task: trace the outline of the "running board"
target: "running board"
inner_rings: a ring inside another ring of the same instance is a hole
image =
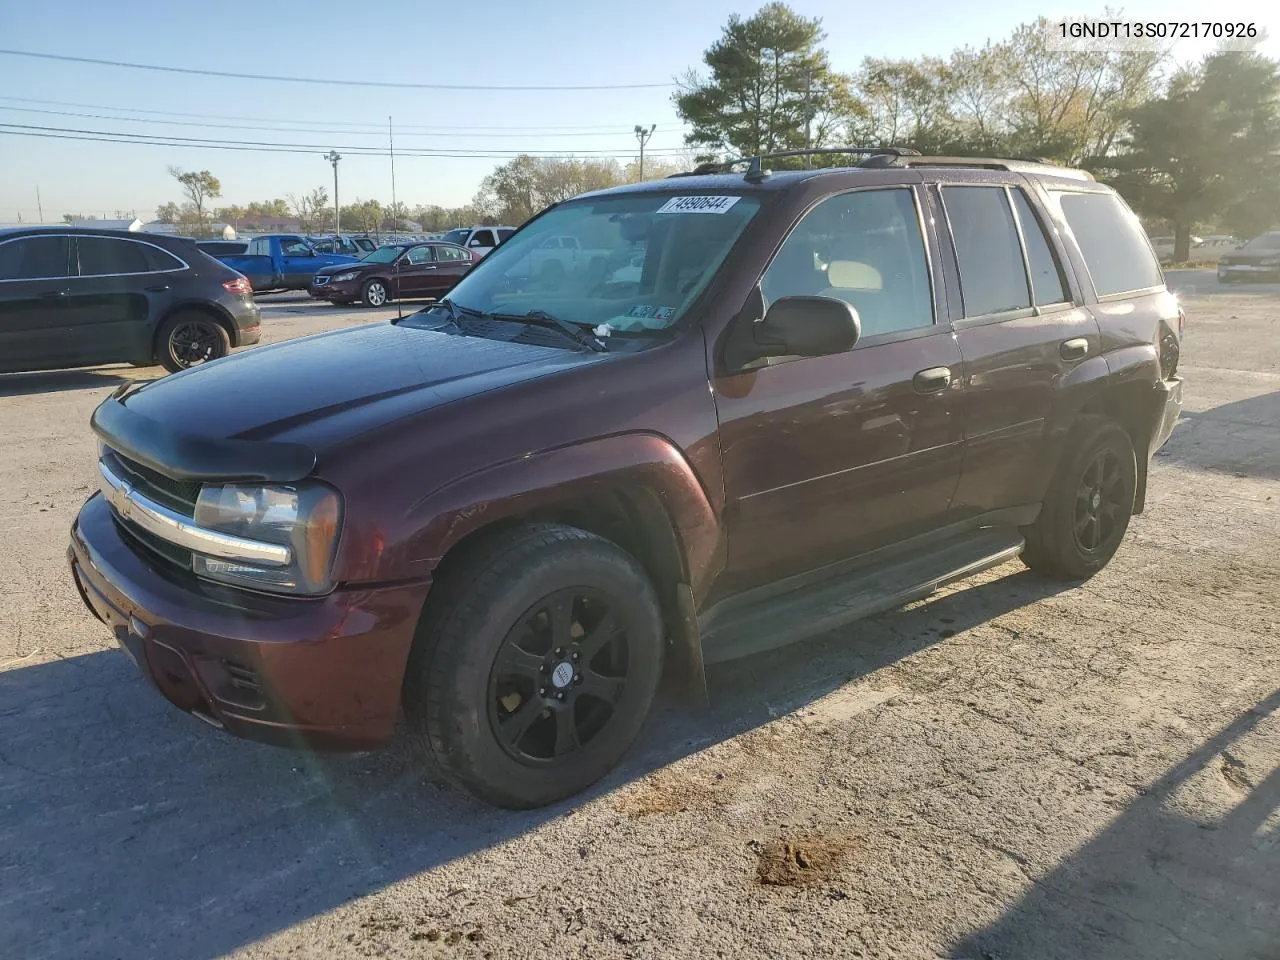
[[[1016,558],[1023,552],[1025,541],[1015,529],[983,528],[935,546],[926,553],[920,553],[894,561],[882,561],[784,593],[752,602],[748,597],[729,598],[699,618],[704,663],[717,663],[769,650],[834,630],[850,623],[928,596],[940,587]]]

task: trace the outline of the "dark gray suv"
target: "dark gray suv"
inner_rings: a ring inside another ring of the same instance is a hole
[[[0,231],[0,368],[1,372],[63,368],[125,361],[143,367],[159,361],[172,372],[227,355],[229,348],[259,342],[260,314],[247,279],[202,252],[189,240],[119,231],[34,227]]]

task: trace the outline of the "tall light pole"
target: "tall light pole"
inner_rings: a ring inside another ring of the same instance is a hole
[[[653,134],[656,128],[656,124],[652,124],[647,130],[641,125],[635,125],[634,130],[635,135],[639,143],[640,150],[639,159],[639,180],[644,181],[644,151],[647,143]]]
[[[334,193],[335,215],[335,235],[340,234],[340,211],[338,187],[338,164],[342,157],[336,151],[331,149],[329,153],[321,156],[332,164],[334,175]]]

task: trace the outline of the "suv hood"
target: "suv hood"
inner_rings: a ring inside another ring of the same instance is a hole
[[[606,354],[590,354],[567,349],[462,336],[381,322],[259,348],[158,380],[119,395],[119,402],[131,412],[156,423],[170,433],[215,440],[284,441],[304,445],[318,454],[331,445],[405,417],[473,395],[608,358]]]

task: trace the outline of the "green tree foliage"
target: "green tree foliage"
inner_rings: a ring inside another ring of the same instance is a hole
[[[587,191],[606,188],[623,182],[623,172],[615,160],[583,160],[568,158],[547,158],[522,155],[498,167],[483,180],[474,204],[484,219],[515,225],[519,225],[548,206]]]
[[[175,166],[171,166],[168,171],[181,187],[188,201],[187,215],[179,222],[196,236],[204,236],[209,233],[208,218],[205,206],[207,201],[221,196],[221,182],[207,170],[199,171],[184,171]]]
[[[1133,109],[1129,115],[1131,129],[1115,155],[1096,160],[1093,167],[1125,196],[1139,213],[1171,222],[1175,237],[1174,261],[1185,261],[1189,257],[1190,237],[1196,225],[1221,218],[1238,236],[1250,237],[1280,220],[1280,78],[1276,63],[1255,53],[1223,52],[1208,57],[1197,68],[1182,70],[1172,79],[1167,93]]]
[[[809,142],[816,146],[827,143],[859,108],[849,91],[849,78],[831,70],[826,52],[819,45],[824,38],[820,19],[802,17],[784,3],[774,1],[747,19],[732,15],[719,38],[703,55],[709,74],[687,73],[673,99],[680,117],[692,128],[685,141],[708,154],[748,155],[804,147],[809,124]]]
[[[342,206],[341,211],[341,222],[344,230],[356,232],[379,234],[384,215],[385,209],[381,203],[375,199],[371,199]]]
[[[259,217],[290,217],[289,203],[284,199],[278,198],[267,201],[257,201],[249,203],[245,208],[245,215]]]

